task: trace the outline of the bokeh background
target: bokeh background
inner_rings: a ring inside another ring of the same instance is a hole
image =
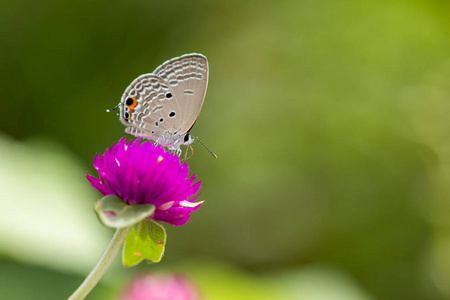
[[[92,158],[125,134],[116,114],[104,112],[118,103],[125,88],[137,75],[150,72],[167,59],[194,51],[208,56],[210,68],[209,86],[203,110],[191,134],[199,136],[220,158],[216,160],[196,141],[189,168],[203,181],[200,198],[206,202],[184,227],[167,226],[168,241],[163,262],[125,269],[118,259],[88,299],[116,299],[136,272],[182,273],[196,283],[205,299],[450,299],[450,12],[450,2],[441,0],[373,0],[183,1],[104,1],[17,0],[0,2],[0,91],[2,114],[0,121],[0,299],[65,299],[75,290],[100,257],[113,232],[100,225],[92,209],[100,195],[84,177],[86,171],[93,172]]]

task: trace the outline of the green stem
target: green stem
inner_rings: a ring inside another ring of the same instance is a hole
[[[113,261],[125,240],[126,237],[133,226],[125,228],[117,229],[105,251],[95,267],[79,287],[67,300],[80,300],[84,299],[95,286],[104,274]]]

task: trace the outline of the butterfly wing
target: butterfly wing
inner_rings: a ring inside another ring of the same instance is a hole
[[[155,69],[153,73],[165,81],[173,94],[175,104],[173,105],[176,112],[180,117],[181,127],[179,132],[182,134],[188,132],[196,121],[200,113],[205,97],[207,86],[209,73],[207,60],[205,56],[200,54],[193,53],[180,56],[167,61]]]
[[[156,140],[164,134],[168,132],[179,132],[183,126],[182,109],[174,96],[175,92],[163,79],[156,75],[152,74],[144,74],[135,79],[127,88],[122,97],[120,105],[120,119],[124,124],[128,126],[125,131],[133,135]]]

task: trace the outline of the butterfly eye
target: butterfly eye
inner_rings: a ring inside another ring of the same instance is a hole
[[[171,93],[169,92],[170,93],[166,93],[166,97],[167,99],[171,99],[173,97]]]
[[[169,114],[170,119],[171,118],[175,117],[176,114],[175,111],[171,111]]]
[[[184,138],[184,142],[188,142],[189,140],[189,133],[186,133],[185,137]]]

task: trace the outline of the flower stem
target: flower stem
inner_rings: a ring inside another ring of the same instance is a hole
[[[95,286],[104,274],[113,261],[125,240],[126,237],[133,226],[125,228],[117,229],[105,251],[95,267],[79,287],[67,300],[80,300],[84,299]]]

